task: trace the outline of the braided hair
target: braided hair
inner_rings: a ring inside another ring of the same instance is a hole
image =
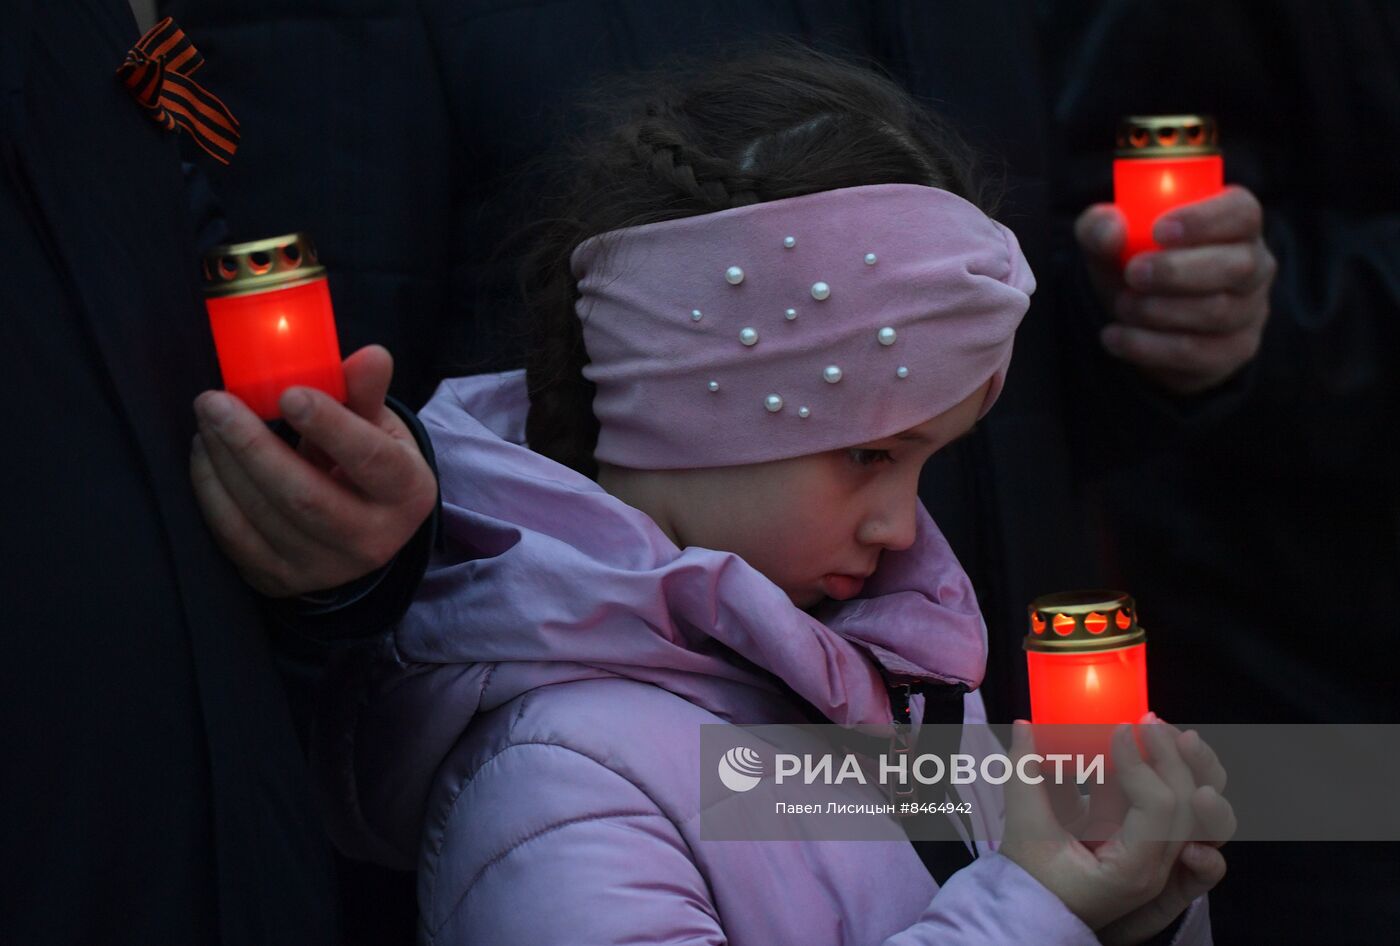
[[[943,188],[988,210],[970,147],[890,80],[863,66],[801,47],[791,46],[718,64],[707,60],[703,72],[679,70],[643,77],[635,93],[612,98],[602,106],[600,131],[580,137],[569,152],[563,192],[524,265],[521,280],[530,332],[526,366],[530,403],[525,434],[532,449],[594,479],[598,473],[594,456],[599,427],[591,408],[595,386],[581,375],[588,359],[575,306],[579,293],[569,267],[570,254],[583,240],[608,231],[840,188],[885,183],[914,183]]]

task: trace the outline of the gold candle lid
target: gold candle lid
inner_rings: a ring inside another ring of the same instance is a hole
[[[1116,137],[1116,156],[1130,158],[1178,157],[1220,154],[1217,121],[1210,115],[1181,115],[1130,116],[1120,120]]]
[[[1145,631],[1138,625],[1135,601],[1125,593],[1109,590],[1089,590],[1053,593],[1039,597],[1029,605],[1030,631],[1024,641],[1024,650],[1031,651],[1067,653],[1082,653],[1119,649],[1145,641]]]
[[[202,269],[204,294],[208,297],[225,297],[293,287],[324,277],[326,270],[319,263],[315,247],[305,233],[293,233],[276,237],[215,247],[204,257]]]

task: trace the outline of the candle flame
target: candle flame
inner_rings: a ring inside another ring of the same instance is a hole
[[[289,331],[289,323],[286,315],[281,315],[277,325],[277,331],[280,333],[285,333]]]
[[[1084,683],[1086,692],[1092,692],[1097,693],[1100,688],[1100,681],[1095,667],[1091,666],[1086,669],[1085,679]]]
[[[1160,181],[1160,187],[1162,195],[1170,195],[1176,190],[1174,177],[1171,171],[1164,171]]]

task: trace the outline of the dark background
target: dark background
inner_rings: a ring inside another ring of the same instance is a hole
[[[201,77],[243,121],[243,145],[232,167],[210,169],[236,239],[304,229],[316,236],[330,270],[344,350],[381,342],[397,356],[396,393],[420,404],[442,376],[519,366],[524,342],[512,276],[519,247],[506,240],[528,216],[537,178],[530,163],[579,125],[578,95],[603,75],[656,66],[679,54],[717,55],[782,35],[873,60],[956,122],[1006,176],[1001,219],[1017,231],[1041,281],[1001,403],[973,437],[932,461],[921,492],[977,584],[992,638],[986,695],[994,720],[1024,714],[1024,605],[1046,591],[1105,584],[1136,594],[1151,642],[1152,706],[1172,722],[1395,722],[1400,530],[1397,365],[1400,352],[1400,190],[1393,178],[1400,147],[1400,5],[1384,2],[918,2],[587,0],[252,0],[164,3],[209,58]],[[1109,198],[1113,127],[1123,114],[1184,112],[1214,113],[1222,130],[1227,180],[1247,185],[1266,206],[1266,238],[1280,265],[1261,353],[1243,374],[1207,397],[1167,398],[1100,353],[1094,334],[1105,318],[1087,292],[1068,226],[1083,206]],[[1226,849],[1232,872],[1211,899],[1219,942],[1379,942],[1400,926],[1400,846],[1235,844]],[[374,942],[411,929],[410,883],[355,873],[349,907],[358,937]]]

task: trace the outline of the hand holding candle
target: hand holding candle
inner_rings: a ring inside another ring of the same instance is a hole
[[[1028,607],[1030,628],[1025,640],[1034,721],[1056,725],[1035,733],[1025,724],[1013,726],[1013,754],[1061,752],[1091,754],[1109,752],[1111,779],[1082,798],[1074,785],[1008,783],[1007,839],[1002,850],[1058,894],[1110,946],[1142,943],[1172,923],[1191,901],[1213,888],[1224,876],[1226,862],[1217,850],[1236,830],[1233,810],[1222,794],[1226,780],[1224,766],[1196,732],[1183,733],[1148,712],[1145,631],[1139,626],[1135,600],[1119,591],[1060,592],[1039,597]],[[1116,725],[1111,746],[1101,745],[1101,728],[1072,725],[1139,723],[1136,736],[1128,726]]]
[[[1277,266],[1263,240],[1262,208],[1252,194],[1241,186],[1220,187],[1218,171],[1210,171],[1211,180],[1188,187],[1186,182],[1199,176],[1207,158],[1219,163],[1219,156],[1188,154],[1173,160],[1151,155],[1114,161],[1119,187],[1115,203],[1090,206],[1075,222],[1075,236],[1084,253],[1095,292],[1113,320],[1100,334],[1105,348],[1172,392],[1188,396],[1221,384],[1255,356],[1267,318],[1269,293]],[[1177,150],[1191,150],[1184,136]],[[1163,181],[1170,178],[1170,193],[1163,194]]]
[[[1115,829],[1102,843],[1082,842],[1074,824],[1064,824],[1051,782],[1033,783],[1011,778],[1006,785],[1006,833],[998,851],[1025,869],[1095,931],[1105,946],[1128,946],[1145,942],[1170,925],[1196,898],[1210,891],[1225,875],[1225,861],[1218,848],[1234,834],[1236,817],[1222,794],[1226,773],[1213,753],[1194,732],[1184,734],[1153,716],[1144,716],[1136,739],[1130,726],[1119,727],[1112,744],[1116,788],[1122,803],[1114,819]],[[1031,726],[1019,721],[1013,728],[1011,753],[1016,765],[1037,747]],[[1072,784],[1058,789],[1078,796]]]
[[[344,361],[347,406],[312,388],[294,388],[283,393],[278,407],[303,438],[295,451],[237,398],[223,392],[204,392],[194,403],[200,429],[191,451],[191,475],[199,505],[219,545],[255,590],[276,598],[336,587],[385,565],[409,539],[432,510],[436,497],[436,480],[403,421],[383,403],[392,373],[392,360],[385,349],[371,345]]]
[[[1154,715],[1149,716],[1142,741],[1147,750],[1143,760],[1159,775],[1168,769],[1161,763],[1173,754],[1186,764],[1191,779],[1179,772],[1177,782],[1186,794],[1178,795],[1177,805],[1183,821],[1189,817],[1193,825],[1170,868],[1164,885],[1156,897],[1095,931],[1102,946],[1133,946],[1147,941],[1168,926],[1197,898],[1210,892],[1225,876],[1227,865],[1220,849],[1234,834],[1238,823],[1232,807],[1223,794],[1227,779],[1225,770],[1213,750],[1192,729],[1184,733]],[[1121,856],[1125,835],[1121,832],[1107,843],[1120,845],[1117,851],[1111,848],[1106,853]],[[1124,820],[1131,809],[1124,803]]]

